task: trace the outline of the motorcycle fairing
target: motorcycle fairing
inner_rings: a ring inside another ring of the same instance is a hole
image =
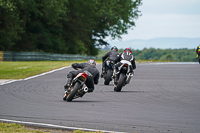
[[[120,70],[121,70],[122,67],[127,64],[128,66],[127,74],[128,73],[130,72],[130,66],[132,65],[130,61],[124,60],[119,61],[123,64],[117,69]]]

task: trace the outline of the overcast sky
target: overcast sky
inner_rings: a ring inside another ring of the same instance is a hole
[[[142,14],[143,15],[136,20],[135,19],[136,27],[133,27],[133,30],[128,30],[128,34],[122,36],[122,41],[137,39],[151,39],[161,37],[181,37],[196,38],[200,38],[200,0],[142,0],[143,4],[139,8]],[[110,39],[107,40],[110,42]]]

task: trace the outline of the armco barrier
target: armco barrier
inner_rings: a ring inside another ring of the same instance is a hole
[[[1,51],[0,54],[0,60],[2,56],[2,60],[5,61],[41,61],[50,60],[54,61],[59,60],[81,60],[96,59],[96,57],[92,56],[81,55],[65,54],[53,54],[49,53],[33,52],[17,52],[3,51],[1,57]]]
[[[46,53],[34,52],[12,52],[12,61],[35,61],[46,60],[50,60],[50,54]]]
[[[3,61],[12,61],[12,52],[8,51],[3,51]]]

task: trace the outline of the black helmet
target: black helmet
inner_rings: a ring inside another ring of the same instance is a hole
[[[118,48],[115,46],[114,46],[110,49],[113,50],[118,51]]]
[[[91,65],[97,66],[96,65],[96,63],[94,59],[89,59],[87,63]]]

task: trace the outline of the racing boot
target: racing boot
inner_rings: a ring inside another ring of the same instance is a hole
[[[103,78],[105,74],[105,71],[102,71],[101,78]]]
[[[134,71],[130,72],[132,77],[134,75]]]
[[[65,93],[64,98],[63,96],[63,100],[67,100],[66,99],[69,93],[69,88],[71,84],[72,78],[68,78],[67,83],[64,87]]]
[[[67,100],[66,99],[68,95],[68,93],[66,92],[63,98],[63,100]]]
[[[118,76],[116,75],[117,73],[117,69],[114,68],[113,74],[112,78],[114,79]]]
[[[67,93],[68,91],[68,90],[71,84],[72,78],[68,78],[67,83],[64,87],[64,89]]]
[[[105,74],[105,64],[103,62],[102,67],[102,71],[101,78],[103,78]]]

